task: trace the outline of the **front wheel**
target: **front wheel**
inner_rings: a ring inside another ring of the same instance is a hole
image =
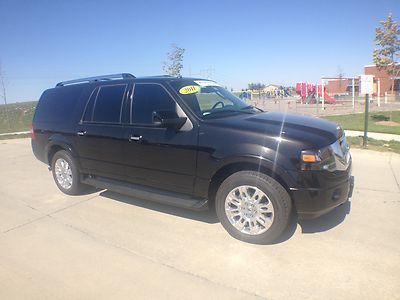
[[[66,194],[73,195],[78,195],[83,191],[83,186],[80,180],[80,175],[75,161],[68,151],[60,150],[53,155],[52,162],[52,173],[56,184],[61,191]]]
[[[264,174],[253,171],[241,171],[233,174],[223,181],[216,195],[216,209],[217,215],[221,223],[231,236],[243,241],[258,244],[267,244],[276,240],[283,232],[286,228],[289,222],[292,205],[290,197],[286,190],[274,179]]]

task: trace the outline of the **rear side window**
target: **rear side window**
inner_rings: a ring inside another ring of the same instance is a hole
[[[121,113],[121,108],[124,96],[127,86],[126,84],[120,84],[118,85],[109,85],[98,87],[92,94],[88,102],[84,116],[82,121],[89,121],[105,123],[120,123]]]
[[[41,97],[35,112],[35,121],[42,122],[48,122],[52,123],[56,122],[60,122],[62,123],[72,121],[72,116],[74,112],[79,99],[82,95],[83,89],[81,86],[75,85],[76,86],[59,87],[47,90],[43,93]]]
[[[161,86],[157,84],[135,84],[134,91],[133,101],[131,110],[132,122],[136,124],[153,124],[153,112],[158,111],[176,111],[176,106],[175,102],[171,97],[167,91]]]
[[[83,118],[81,119],[85,122],[89,122],[92,121],[93,111],[94,104],[98,95],[99,87],[97,87],[92,93],[86,106],[85,112]]]

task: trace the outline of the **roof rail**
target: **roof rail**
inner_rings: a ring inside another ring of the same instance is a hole
[[[76,84],[86,82],[105,81],[115,79],[129,79],[136,78],[135,76],[129,73],[121,73],[119,74],[114,74],[104,75],[92,77],[83,78],[66,81],[63,81],[56,84],[56,87],[68,85],[72,84]]]
[[[141,78],[174,78],[174,76],[168,75],[152,75],[150,76],[145,76]]]

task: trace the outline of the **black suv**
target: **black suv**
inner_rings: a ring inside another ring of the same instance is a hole
[[[85,184],[145,199],[196,210],[206,209],[211,205],[215,205],[217,215],[222,224],[231,235],[241,240],[254,243],[269,243],[281,235],[288,223],[292,212],[296,212],[301,217],[311,218],[319,216],[347,201],[352,192],[351,159],[344,132],[338,125],[321,119],[276,112],[265,112],[244,102],[213,81],[201,79],[164,76],[136,78],[132,75],[124,73],[94,77],[62,82],[43,93],[37,106],[32,126],[32,146],[35,157],[49,165],[58,188],[63,192],[72,195],[80,193]]]

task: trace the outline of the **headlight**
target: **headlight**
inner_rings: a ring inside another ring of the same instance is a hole
[[[333,172],[339,170],[346,170],[350,162],[350,158],[349,147],[347,143],[344,133],[341,138],[332,144],[322,149],[315,151],[305,150],[301,152],[301,170],[324,170]]]

